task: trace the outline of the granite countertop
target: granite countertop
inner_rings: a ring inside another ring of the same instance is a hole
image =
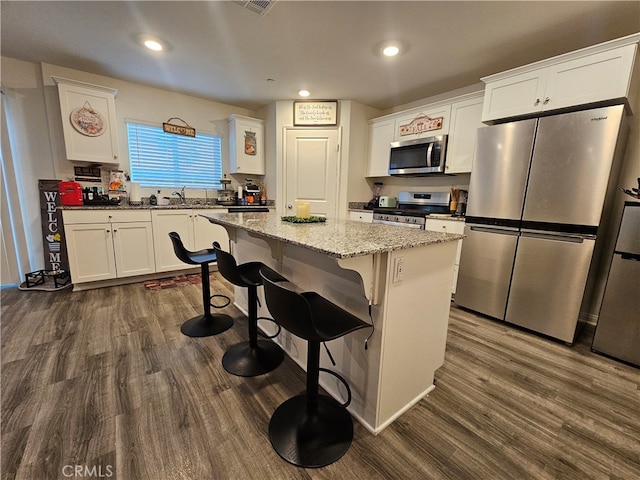
[[[214,223],[238,228],[291,244],[301,246],[337,258],[346,258],[411,248],[444,242],[461,240],[463,235],[434,232],[410,228],[360,222],[348,220],[328,219],[325,223],[297,224],[283,222],[278,214],[272,213],[200,214]]]
[[[230,206],[221,205],[193,204],[182,205],[178,204],[160,205],[150,205],[92,205],[70,206],[60,206],[57,208],[64,210],[164,210],[187,209],[210,209],[215,210],[241,208],[264,208],[264,206],[257,205],[245,206],[232,205]],[[267,206],[268,208],[273,209],[273,206]]]

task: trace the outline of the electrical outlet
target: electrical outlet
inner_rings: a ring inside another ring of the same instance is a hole
[[[396,257],[394,260],[393,279],[393,283],[397,283],[402,281],[403,279],[403,257]]]

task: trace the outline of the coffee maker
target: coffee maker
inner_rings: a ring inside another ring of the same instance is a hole
[[[260,200],[261,193],[259,185],[255,185],[251,179],[247,179],[243,189],[244,193],[244,198],[247,204],[259,204]]]

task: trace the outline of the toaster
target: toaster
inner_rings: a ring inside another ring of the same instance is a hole
[[[380,196],[379,199],[378,206],[381,207],[390,207],[392,208],[397,206],[397,199],[396,197],[388,196]]]

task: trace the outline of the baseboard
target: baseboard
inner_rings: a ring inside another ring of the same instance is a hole
[[[129,284],[136,283],[179,275],[184,275],[194,273],[200,273],[200,268],[197,267],[192,268],[166,272],[157,272],[152,274],[130,277],[119,278],[93,282],[77,283],[73,283],[73,291],[81,291]]]

